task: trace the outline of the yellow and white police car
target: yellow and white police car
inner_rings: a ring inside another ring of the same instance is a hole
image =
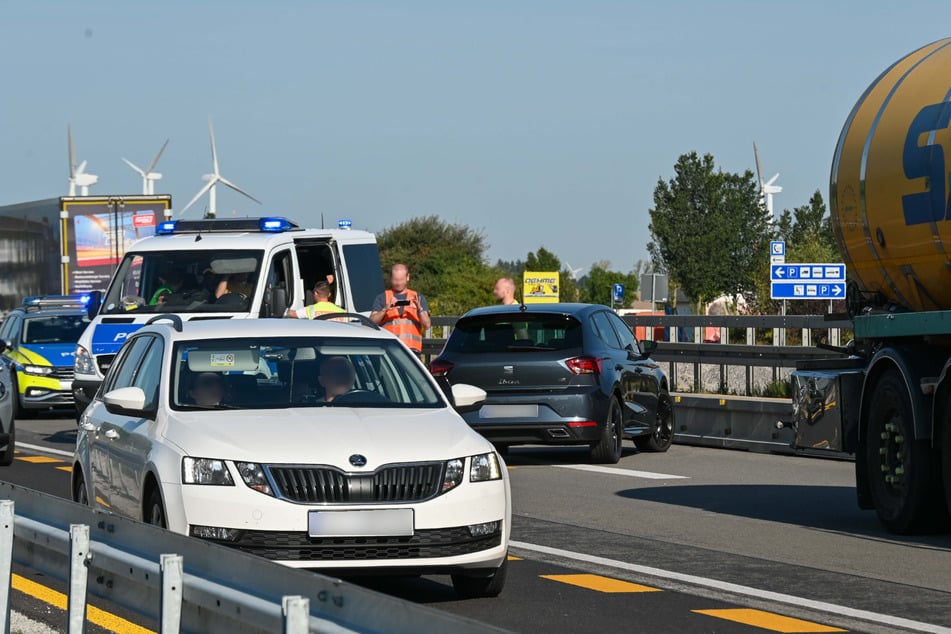
[[[26,417],[52,407],[74,407],[72,388],[76,344],[89,322],[86,306],[87,298],[79,295],[27,297],[21,306],[9,312],[0,328],[0,339],[6,344],[2,354],[11,372],[13,417]]]

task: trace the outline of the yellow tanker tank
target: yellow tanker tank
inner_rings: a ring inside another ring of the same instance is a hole
[[[837,241],[851,278],[863,292],[880,294],[884,299],[914,311],[951,309],[951,204],[949,200],[951,164],[951,37],[921,48],[893,64],[870,85],[853,108],[837,143],[832,167],[830,189],[831,218]]]

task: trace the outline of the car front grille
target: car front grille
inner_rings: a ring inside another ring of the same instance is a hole
[[[70,366],[71,367],[54,367],[52,371],[49,376],[60,380],[65,380],[69,381],[73,380],[74,376],[74,368]]]
[[[116,355],[114,354],[103,354],[101,355],[97,355],[96,359],[99,367],[100,372],[104,375],[107,373]]]
[[[488,536],[472,537],[466,527],[419,530],[411,537],[312,538],[302,532],[243,531],[239,539],[233,542],[218,542],[272,560],[325,562],[332,561],[400,560],[449,557],[473,553],[501,545],[502,529]]]
[[[361,474],[346,473],[332,467],[298,466],[282,466],[270,465],[268,469],[276,486],[279,497],[299,503],[375,503],[416,502],[428,499],[437,495],[442,479],[443,463],[436,462],[382,467],[373,473]]]

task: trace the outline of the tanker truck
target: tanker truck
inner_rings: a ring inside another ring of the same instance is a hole
[[[830,181],[830,212],[836,240],[847,269],[846,303],[855,336],[835,357],[800,362],[792,374],[794,443],[798,448],[854,453],[858,507],[875,510],[881,523],[892,533],[907,533],[946,529],[951,505],[951,201],[949,197],[951,166],[951,38],[927,45],[891,65],[864,91],[846,120],[834,152]]]

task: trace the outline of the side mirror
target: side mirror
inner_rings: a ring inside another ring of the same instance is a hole
[[[13,347],[7,341],[1,340],[0,341],[0,355],[8,349]]]
[[[461,383],[452,385],[451,389],[455,406],[458,411],[472,410],[483,404],[487,397],[486,391],[479,387],[468,384]]]
[[[649,356],[655,352],[658,346],[657,341],[653,340],[645,340],[639,342],[640,352],[642,356]]]
[[[112,414],[148,418],[152,418],[155,412],[151,410],[146,410],[146,395],[142,389],[134,386],[120,388],[106,393],[103,398],[107,411]]]

